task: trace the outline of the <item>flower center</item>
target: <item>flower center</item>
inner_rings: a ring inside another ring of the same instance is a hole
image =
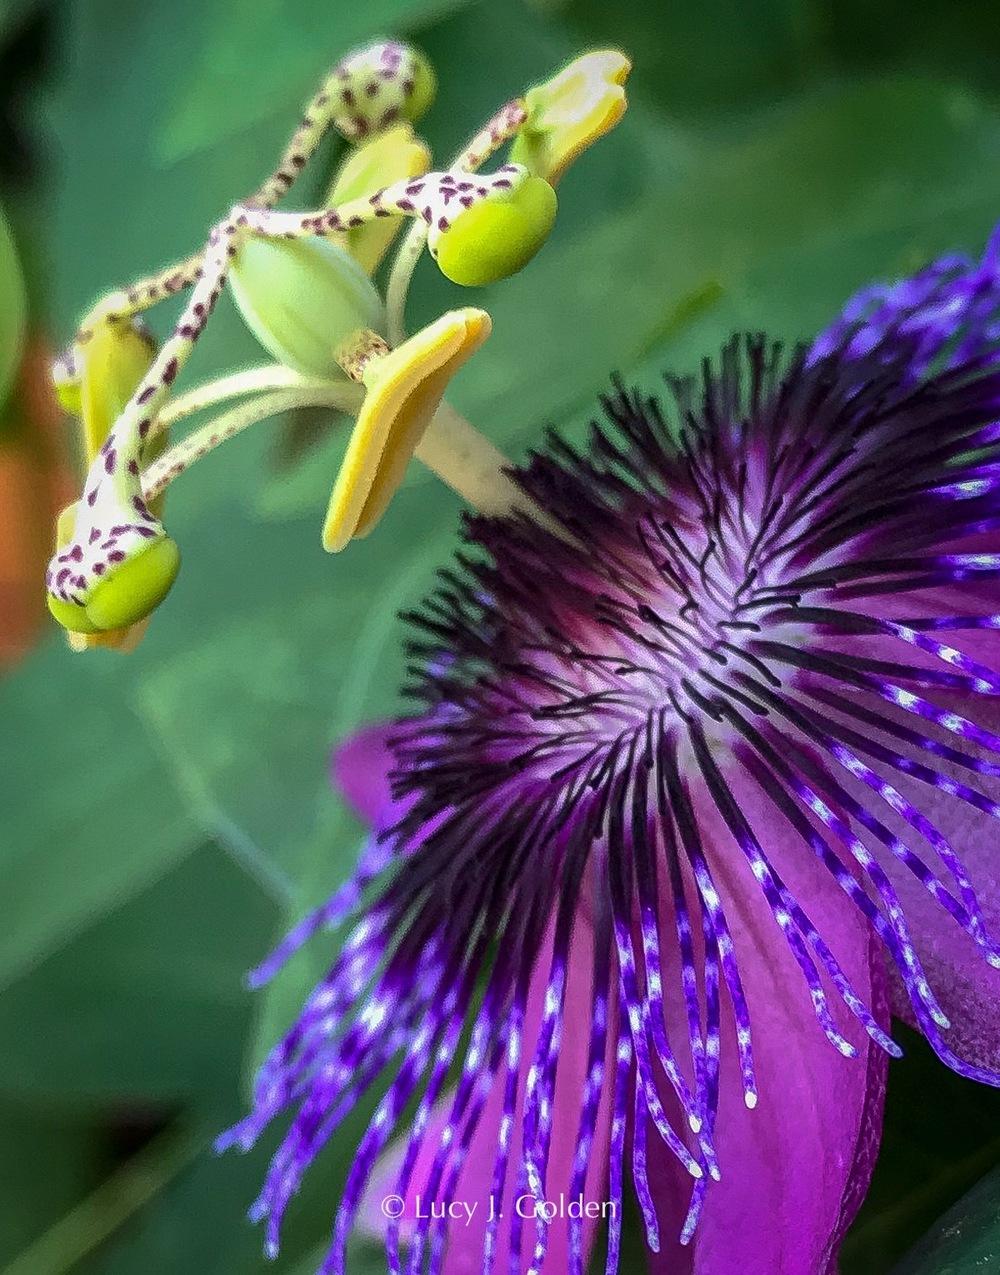
[[[625,749],[659,718],[665,727],[701,718],[710,738],[729,739],[722,703],[748,701],[739,686],[739,676],[750,673],[776,686],[779,678],[751,648],[761,636],[798,647],[806,629],[793,616],[797,598],[781,590],[781,561],[770,558],[763,510],[730,491],[728,499],[715,501],[716,517],[697,516],[695,509],[660,508],[652,503],[634,513],[633,535],[618,548],[604,543],[600,576],[584,586],[590,598],[576,596],[561,616],[560,632],[563,642],[527,643],[524,652],[534,729],[543,733],[536,754],[548,758],[543,769],[551,779],[573,754],[600,741],[604,751]]]

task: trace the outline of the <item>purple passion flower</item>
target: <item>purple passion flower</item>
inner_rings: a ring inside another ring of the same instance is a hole
[[[341,772],[376,827],[355,878],[295,931],[256,975],[262,982],[315,930],[354,919],[334,964],[260,1070],[251,1114],[221,1141],[249,1147],[276,1117],[292,1116],[255,1207],[274,1253],[286,1207],[314,1158],[366,1094],[378,1101],[351,1168],[322,1271],[342,1274],[355,1221],[383,1232],[390,1271],[582,1273],[600,1228],[607,1226],[607,1272],[619,1271],[623,1193],[638,1200],[652,1273],[825,1275],[864,1193],[877,1149],[892,1010],[919,1028],[943,1062],[965,1076],[1000,1085],[1000,960],[990,930],[996,914],[1000,691],[1000,358],[995,320],[1000,294],[1000,236],[979,264],[953,256],[896,285],[865,290],[812,346],[789,352],[761,336],[733,339],[698,379],[672,381],[665,402],[617,385],[582,451],[553,435],[516,475],[525,493],[552,518],[552,531],[518,516],[471,519],[467,545],[412,622],[411,714],[346,749]]]

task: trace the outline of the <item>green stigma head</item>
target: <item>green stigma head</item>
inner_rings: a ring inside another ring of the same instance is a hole
[[[557,212],[557,197],[551,185],[541,177],[527,176],[508,191],[496,191],[460,213],[446,230],[439,235],[435,244],[435,256],[442,273],[454,283],[465,286],[481,286],[501,280],[519,271],[534,257],[550,233]]]
[[[82,606],[56,597],[48,592],[46,599],[48,610],[60,626],[70,633],[91,635],[98,632],[97,626],[89,619],[86,609]]]
[[[180,565],[179,548],[173,539],[163,536],[121,565],[94,588],[86,607],[88,617],[99,631],[122,629],[137,622],[153,612],[166,596],[175,581]]]
[[[180,555],[176,542],[169,537],[163,536],[146,545],[108,572],[90,591],[83,605],[65,600],[50,593],[47,600],[49,610],[60,625],[72,633],[92,634],[125,629],[150,615],[163,600],[172,586],[179,571]]]
[[[349,141],[358,142],[375,135],[403,120],[415,122],[426,114],[436,95],[436,76],[426,57],[411,46],[396,40],[378,40],[355,50],[339,62],[333,77],[337,99],[333,123]]]

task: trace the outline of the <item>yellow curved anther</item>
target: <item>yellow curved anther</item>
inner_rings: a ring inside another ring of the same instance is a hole
[[[455,373],[485,341],[491,330],[491,319],[484,310],[466,308],[445,314],[390,353],[369,360],[361,378],[368,391],[349,440],[348,448],[333,488],[323,530],[323,545],[331,553],[343,549],[352,538],[367,535],[377,524],[402,480],[409,462]]]
[[[72,362],[77,371],[75,386],[64,379],[57,382],[61,402],[69,410],[78,405],[76,414],[80,417],[84,459],[88,467],[102,447],[113,425],[151,365],[156,352],[155,344],[151,336],[132,322],[104,322],[95,326],[88,341],[74,350]]]
[[[416,137],[410,123],[400,123],[349,152],[332,183],[326,202],[331,207],[358,199],[399,181],[420,177],[429,171],[432,160],[430,151],[423,141]],[[374,273],[403,223],[404,218],[397,215],[378,219],[350,229],[343,234],[342,242],[352,256],[370,276]]]
[[[557,182],[568,167],[583,151],[610,131],[624,115],[627,104],[624,86],[631,69],[631,61],[618,50],[599,50],[578,57],[551,80],[528,91],[523,99],[529,116],[513,143],[509,157],[552,184]]]

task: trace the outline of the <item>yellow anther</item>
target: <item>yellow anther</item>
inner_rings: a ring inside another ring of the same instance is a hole
[[[524,98],[528,118],[512,145],[510,158],[554,185],[570,164],[587,148],[611,130],[623,116],[627,103],[624,86],[631,69],[630,60],[618,50],[601,50],[579,56],[551,80],[528,91]]]
[[[421,177],[431,168],[431,154],[427,146],[415,136],[410,123],[399,123],[348,153],[333,182],[326,201],[328,206],[335,206],[373,193],[398,181]],[[391,216],[368,222],[345,232],[341,240],[351,255],[369,275],[374,273],[403,223],[403,216]]]
[[[106,440],[111,428],[151,365],[156,352],[155,344],[151,336],[131,322],[115,322],[103,321],[95,326],[88,340],[73,351],[72,362],[76,373],[75,377],[67,373],[65,360],[58,364],[54,377],[61,404],[80,416],[85,465],[89,466]]]
[[[485,341],[491,330],[490,316],[482,310],[467,308],[449,312],[402,344],[398,349],[368,362],[362,378],[368,392],[352,432],[348,448],[333,489],[323,531],[323,546],[331,552],[343,549],[352,538],[367,535],[379,521],[403,479],[408,464],[455,373]]]

